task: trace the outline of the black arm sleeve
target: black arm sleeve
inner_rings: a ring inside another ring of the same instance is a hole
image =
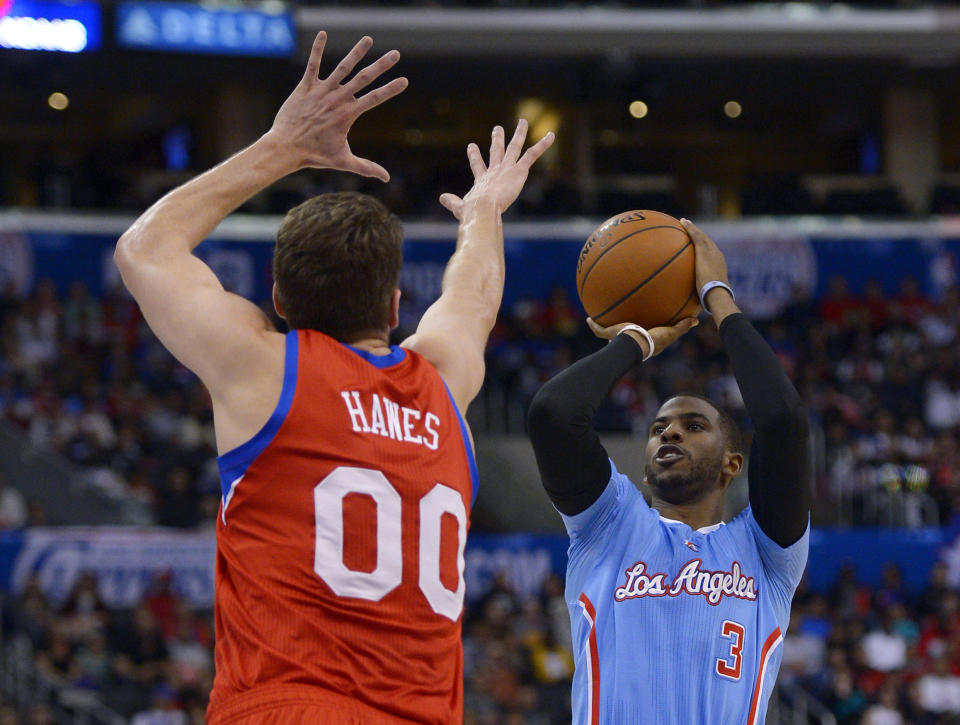
[[[800,397],[787,377],[773,351],[747,319],[739,312],[724,319],[719,331],[755,430],[748,475],[750,504],[758,524],[769,537],[783,547],[795,543],[803,534],[807,526],[811,500],[811,494],[808,470],[808,428],[806,415]]]
[[[618,335],[612,342],[601,350],[579,361],[551,379],[535,395],[528,412],[528,426],[543,485],[557,509],[568,516],[580,513],[596,501],[605,489],[611,474],[609,459],[592,424],[597,409],[619,379],[642,360],[642,350],[639,344],[626,335]]]

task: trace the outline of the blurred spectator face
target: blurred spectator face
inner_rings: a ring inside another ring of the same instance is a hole
[[[54,725],[54,720],[50,709],[45,705],[35,705],[30,708],[28,719],[28,725]]]
[[[902,279],[900,289],[900,296],[909,299],[921,296],[919,285],[917,280],[912,276],[907,275]]]
[[[907,436],[915,440],[921,440],[926,437],[922,421],[918,418],[909,418],[906,424],[904,431]]]
[[[841,647],[831,647],[828,653],[827,663],[830,668],[835,671],[845,670],[848,666],[848,659],[845,650]]]
[[[943,597],[941,607],[941,615],[950,618],[957,616],[960,612],[960,594],[954,591],[947,591]]]
[[[831,278],[828,284],[828,296],[835,298],[844,298],[849,296],[849,289],[847,281],[844,277],[838,275]]]
[[[564,597],[564,583],[562,578],[556,574],[552,574],[546,581],[544,585],[544,592],[547,597]]]
[[[889,563],[884,566],[882,575],[883,581],[882,587],[883,586],[890,589],[900,589],[902,585],[902,576],[899,567],[895,564]]]
[[[99,597],[97,581],[92,572],[84,571],[80,575],[75,586],[75,604],[77,611],[87,612],[95,610],[99,602]]]
[[[42,309],[54,309],[57,305],[57,295],[56,288],[52,281],[48,279],[44,279],[39,282],[35,291],[35,295],[38,305]]]
[[[147,607],[141,606],[135,610],[134,619],[134,627],[137,632],[142,635],[146,634],[150,634],[156,629],[156,623],[153,615]]]
[[[847,670],[841,670],[834,676],[834,692],[837,698],[842,700],[850,696],[853,692],[853,679],[851,673]]]
[[[930,586],[935,588],[944,589],[947,587],[947,578],[948,570],[946,564],[942,561],[938,561],[931,567],[930,574]]]
[[[876,417],[876,428],[878,432],[891,435],[895,432],[895,423],[893,415],[888,410],[884,409],[879,411]]]

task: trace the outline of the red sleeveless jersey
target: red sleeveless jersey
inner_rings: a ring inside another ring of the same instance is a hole
[[[287,334],[284,382],[278,406],[262,430],[251,440],[218,459],[224,493],[217,533],[215,680],[208,713],[209,723],[258,722],[266,713],[295,705],[299,714],[271,722],[378,723],[450,724],[462,721],[461,615],[464,595],[464,550],[470,509],[477,486],[475,463],[465,424],[436,369],[417,353],[396,347],[383,358],[352,348],[316,331],[302,330]]]

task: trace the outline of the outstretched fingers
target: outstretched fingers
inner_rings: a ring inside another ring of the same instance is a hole
[[[526,137],[528,129],[528,122],[524,119],[520,119],[518,123],[514,134],[505,152],[504,159],[510,163],[516,163],[522,150]]]
[[[490,166],[495,166],[501,163],[504,157],[505,151],[504,129],[498,125],[493,128],[489,161]]]
[[[389,174],[384,167],[372,161],[358,157],[353,156],[350,163],[349,168],[345,169],[366,177],[375,178],[386,183],[390,180]]]
[[[463,200],[454,194],[450,193],[444,193],[439,198],[440,204],[452,213],[459,220],[463,204]]]
[[[404,77],[400,77],[395,79],[384,85],[369,92],[358,98],[355,107],[355,114],[359,115],[381,104],[405,90],[408,85],[408,80]]]
[[[358,73],[347,83],[343,87],[350,95],[354,95],[364,88],[398,62],[400,55],[397,50],[391,50],[383,55],[376,61],[368,66]]]
[[[555,133],[549,132],[526,151],[517,163],[525,168],[529,169],[536,161],[553,143],[555,139]]]
[[[470,143],[467,148],[467,154],[470,167],[475,179],[477,179],[486,172],[487,167],[483,160],[479,147],[474,143]]]
[[[345,57],[340,62],[326,80],[328,83],[338,85],[350,74],[372,45],[374,40],[369,36],[363,36]]]
[[[326,31],[320,31],[315,37],[304,73],[303,80],[309,82],[313,82],[318,80],[319,69],[327,37]]]

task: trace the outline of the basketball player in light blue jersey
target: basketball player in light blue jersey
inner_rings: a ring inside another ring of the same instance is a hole
[[[653,501],[649,506],[633,483],[610,461],[592,425],[593,415],[614,384],[637,364],[660,352],[696,324],[695,318],[648,331],[626,324],[592,330],[611,344],[557,375],[540,390],[530,408],[529,427],[544,487],[563,518],[570,537],[566,598],[571,618],[576,665],[573,686],[574,725],[754,725],[762,723],[779,667],[792,597],[804,570],[808,549],[810,494],[808,482],[807,425],[800,399],[772,351],[735,304],[722,253],[704,233],[684,219],[683,223],[695,244],[697,284],[702,303],[714,319],[755,429],[748,474],[750,505],[728,523],[720,521],[725,490],[742,469],[745,454],[736,422],[708,399],[682,393],[664,402],[648,432],[644,483]]]

